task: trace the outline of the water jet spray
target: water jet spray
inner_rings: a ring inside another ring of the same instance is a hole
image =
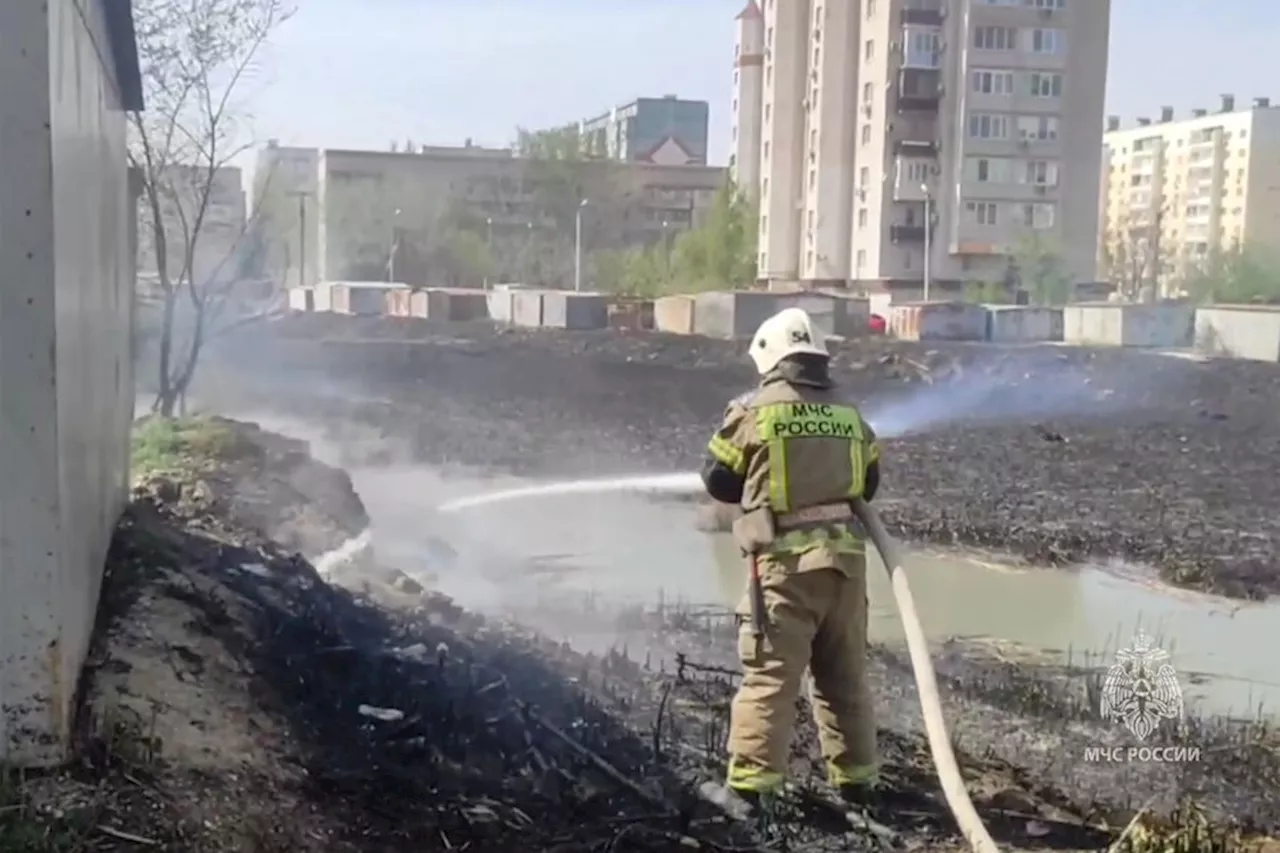
[[[854,508],[878,551],[888,574],[906,638],[910,659],[920,698],[928,743],[949,809],[974,853],[998,853],[998,849],[973,805],[966,788],[950,741],[926,638],[917,613],[897,544],[888,533],[874,508],[860,500],[854,502]],[[704,488],[698,473],[691,473],[582,480],[513,489],[455,500],[442,506],[439,511],[449,512],[536,497],[613,493],[634,493],[694,495],[701,493]]]

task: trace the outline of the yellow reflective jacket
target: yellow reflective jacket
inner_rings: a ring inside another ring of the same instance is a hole
[[[869,467],[880,459],[880,448],[874,433],[857,408],[842,401],[835,389],[791,382],[777,372],[765,377],[759,388],[729,403],[720,429],[712,436],[707,449],[711,458],[744,479],[741,505],[748,527],[752,517],[769,517],[769,523],[801,510],[844,503],[863,496]],[[865,534],[856,520],[801,525],[793,529],[770,528],[770,542],[742,542],[743,547],[764,554],[788,554],[800,556],[800,570],[846,567],[849,556],[865,554]]]

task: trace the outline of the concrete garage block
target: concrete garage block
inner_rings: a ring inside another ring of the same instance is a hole
[[[465,322],[486,319],[490,316],[485,292],[472,289],[433,289],[426,290],[427,300],[427,318],[438,320]]]
[[[488,315],[494,322],[506,324],[514,322],[514,294],[518,292],[503,286],[499,286],[485,294]]]
[[[1209,308],[1201,308],[1195,312],[1195,344],[1198,351],[1210,355],[1273,362],[1280,362],[1280,306],[1217,305]]]
[[[889,317],[889,328],[892,335],[903,340],[981,341],[986,337],[988,312],[984,307],[963,302],[931,301],[893,305]]]
[[[543,323],[543,292],[534,290],[511,291],[512,299],[511,322],[517,326],[532,327],[540,327]]]
[[[694,323],[696,302],[694,297],[689,295],[674,295],[659,298],[654,302],[653,315],[653,327],[656,331],[674,334],[692,334],[694,330]]]
[[[577,293],[570,291],[545,291],[542,295],[542,325],[548,328],[572,330],[598,330],[608,328],[609,320],[609,299],[602,294],[584,293]]]
[[[654,302],[650,300],[629,300],[625,301],[614,301],[609,306],[609,327],[615,329],[638,330],[650,330],[654,328]]]
[[[751,336],[762,322],[788,304],[787,297],[767,292],[707,292],[697,294],[694,312],[694,333],[708,337],[726,339],[743,338]]]
[[[986,339],[994,343],[1013,343],[1044,342],[1061,340],[1062,320],[1062,309],[1049,307],[1006,305],[988,305]]]
[[[1090,345],[1177,348],[1190,346],[1194,337],[1195,309],[1191,304],[1173,301],[1147,304],[1091,303],[1078,303],[1066,306],[1064,310],[1064,340],[1069,344]]]

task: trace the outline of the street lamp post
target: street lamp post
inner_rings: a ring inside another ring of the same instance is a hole
[[[521,283],[527,285],[530,283],[529,279],[530,257],[532,249],[533,229],[533,222],[526,222],[526,237],[525,242],[521,256]]]
[[[930,300],[931,280],[931,242],[932,204],[931,193],[928,185],[922,183],[921,188],[924,194],[924,251],[923,274],[923,299],[926,303]]]
[[[393,284],[396,279],[396,253],[397,249],[396,240],[396,231],[398,219],[401,213],[401,208],[396,208],[393,214],[389,250],[389,255],[387,267],[388,281]]]
[[[489,287],[489,279],[490,267],[493,261],[492,250],[492,229],[493,221],[491,217],[486,217],[486,244],[485,273],[483,283],[483,287],[486,291]]]
[[[306,219],[306,192],[295,192],[298,203],[299,245],[299,261],[298,286],[305,287],[307,282],[306,277],[306,230],[307,226]]]
[[[578,207],[575,217],[575,242],[574,265],[574,292],[580,292],[582,281],[582,217],[588,201],[583,198]]]

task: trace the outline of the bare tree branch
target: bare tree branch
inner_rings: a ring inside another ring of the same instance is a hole
[[[217,331],[209,327],[221,319],[243,272],[243,254],[247,235],[259,223],[250,216],[241,220],[238,234],[219,236],[229,240],[224,252],[208,270],[208,249],[201,250],[211,234],[212,212],[226,167],[252,146],[244,140],[244,113],[235,104],[273,33],[294,14],[283,0],[134,0],[137,37],[148,110],[131,116],[130,162],[142,179],[141,211],[156,268],[161,309],[159,344],[159,387],[154,410],[172,416],[193,378],[204,346]],[[179,294],[184,292],[190,329],[178,343]],[[234,258],[238,268],[227,269]]]

